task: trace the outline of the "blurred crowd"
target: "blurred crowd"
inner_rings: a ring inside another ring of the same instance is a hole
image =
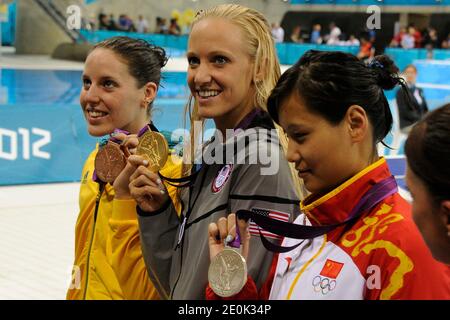
[[[412,24],[407,27],[401,27],[399,31],[393,38],[390,43],[390,47],[396,47],[405,49],[420,48],[433,49],[437,48],[448,49],[450,46],[450,33],[441,41],[436,29],[432,27],[428,27],[421,31]]]
[[[172,18],[167,22],[168,19],[160,17],[156,17],[155,26],[151,28],[147,19],[143,16],[139,14],[137,21],[135,21],[126,14],[122,14],[116,19],[114,15],[101,13],[98,17],[98,24],[96,25],[91,23],[91,30],[99,30],[120,31],[129,32],[148,33],[152,33],[176,35],[180,35],[186,33],[186,30],[182,30],[176,18]]]

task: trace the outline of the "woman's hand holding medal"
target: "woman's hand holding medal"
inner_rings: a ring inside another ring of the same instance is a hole
[[[137,147],[139,142],[138,138],[136,134],[127,135],[124,133],[116,133],[113,137],[121,142],[121,146],[122,150],[127,150],[124,152],[128,152],[127,162],[125,166],[121,172],[114,181],[113,185],[115,192],[115,199],[131,199],[131,195],[129,191],[129,184],[131,176],[140,165],[148,165],[145,160],[141,157],[135,156]]]
[[[130,165],[134,166],[136,170],[131,175],[129,181],[129,187],[130,193],[141,209],[147,212],[151,212],[159,210],[169,199],[168,193],[165,186],[159,176],[157,172],[163,168],[168,158],[169,151],[167,142],[162,134],[148,130],[141,130],[139,137],[139,142],[136,148],[136,155],[130,156],[128,161]]]
[[[210,256],[211,261],[208,273],[209,284],[212,290],[218,295],[222,297],[231,297],[239,293],[244,286],[247,280],[247,269],[246,260],[248,256],[250,240],[249,223],[243,220],[238,220],[238,229],[236,229],[236,215],[232,212],[227,218],[223,217],[218,220],[217,223],[211,223],[208,228]]]
[[[164,165],[168,157],[168,148],[167,143],[164,138],[160,133],[147,130],[142,130],[142,134],[127,134],[116,130],[106,145],[100,148],[99,152],[96,159],[96,170],[101,180],[113,184],[116,199],[129,199],[134,198],[138,204],[143,210],[151,212],[159,209],[168,199],[167,191],[165,187],[157,173]]]

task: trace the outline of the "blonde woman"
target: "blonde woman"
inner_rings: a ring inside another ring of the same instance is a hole
[[[288,221],[297,216],[299,200],[292,173],[279,142],[274,123],[267,114],[266,100],[280,75],[280,69],[268,23],[259,12],[239,5],[227,4],[199,12],[193,24],[189,39],[188,58],[188,82],[191,92],[190,111],[191,129],[196,121],[213,120],[217,129],[213,139],[202,145],[200,152],[202,160],[193,166],[190,160],[199,156],[194,147],[195,135],[191,135],[191,152],[186,152],[185,167],[186,182],[179,195],[183,204],[182,216],[178,217],[168,196],[159,192],[157,176],[141,165],[131,177],[130,190],[138,205],[139,221],[144,258],[149,269],[155,271],[156,277],[152,279],[161,295],[174,299],[204,299],[208,281],[209,251],[208,239],[203,236],[209,224],[218,220],[225,221],[230,213],[240,209],[252,210]],[[259,232],[256,228],[252,233],[252,253],[248,260],[248,270],[258,286],[262,284],[269,271],[272,255],[260,243]],[[250,161],[269,149],[271,155],[268,162]],[[283,135],[281,144],[287,146]],[[222,241],[227,234],[221,234]],[[276,235],[268,235],[276,240]]]

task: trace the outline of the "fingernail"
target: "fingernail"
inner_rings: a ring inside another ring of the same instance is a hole
[[[162,194],[165,194],[165,191],[164,190],[160,190],[161,195]]]
[[[143,162],[144,166],[148,166],[149,163],[148,160],[144,160]]]
[[[162,183],[161,179],[158,179],[157,182],[160,186]]]
[[[226,243],[228,243],[232,241],[233,241],[233,236],[231,235],[227,235],[226,239],[225,240]]]

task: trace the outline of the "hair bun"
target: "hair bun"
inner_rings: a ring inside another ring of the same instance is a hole
[[[167,64],[168,60],[168,58],[164,49],[158,46],[154,46],[153,49],[153,51],[156,55],[158,59],[160,68],[162,68]]]
[[[398,74],[399,70],[395,64],[388,56],[384,55],[378,55],[369,63],[368,67],[372,69],[376,74],[377,78],[377,82],[380,87],[385,90],[390,90],[394,88],[398,83],[399,85],[400,78]]]

